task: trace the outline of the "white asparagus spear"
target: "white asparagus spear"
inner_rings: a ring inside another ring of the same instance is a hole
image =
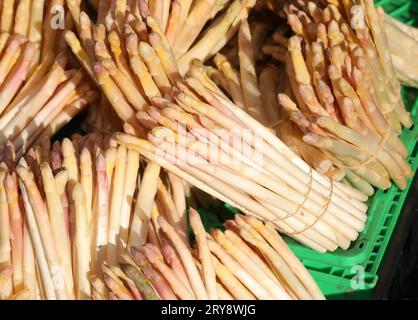
[[[160,166],[153,162],[149,162],[145,168],[139,189],[136,201],[130,235],[129,236],[128,247],[143,245],[146,240],[147,234],[147,228],[148,228],[151,215],[151,211],[157,189],[158,179],[160,172]]]

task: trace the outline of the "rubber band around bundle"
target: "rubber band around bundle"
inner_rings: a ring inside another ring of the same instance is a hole
[[[308,191],[303,194],[304,198],[302,202],[301,202],[293,213],[289,214],[282,218],[277,218],[271,221],[274,223],[277,222],[281,222],[292,217],[298,213],[299,211],[303,206],[307,200],[310,192],[311,192],[312,188],[313,178],[313,170],[311,166],[308,175],[309,173],[310,179],[310,180],[308,184]]]
[[[391,129],[388,129],[385,134],[385,135],[381,141],[381,142],[377,150],[378,151],[373,154],[372,154],[370,158],[362,162],[357,165],[353,166],[348,166],[341,164],[340,166],[346,169],[350,169],[353,170],[358,169],[367,165],[377,159],[378,154],[382,151],[385,145],[385,144],[391,133],[392,132]]]
[[[319,222],[328,210],[329,206],[330,205],[333,193],[334,183],[332,179],[330,179],[330,192],[327,198],[326,197],[326,201],[323,212],[315,218],[314,222],[306,226],[301,230],[296,231],[291,233],[287,232],[286,234],[290,236],[295,235],[301,234],[302,233],[313,227],[315,224]]]

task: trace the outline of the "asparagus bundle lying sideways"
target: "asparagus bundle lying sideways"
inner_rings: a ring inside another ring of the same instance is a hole
[[[242,299],[248,300],[257,299],[324,299],[323,295],[305,268],[289,249],[271,223],[264,224],[254,217],[237,215],[235,220],[228,220],[225,224],[225,232],[215,228],[210,234],[206,233],[197,211],[190,208],[190,222],[196,242],[191,248],[183,239],[176,229],[161,212],[154,221],[156,230],[155,237],[150,237],[148,243],[141,247],[130,247],[130,253],[122,253],[119,266],[110,267],[103,264],[103,279],[95,276],[92,280],[92,298],[100,300],[105,299],[180,299],[184,300],[197,299],[223,300]]]
[[[81,69],[67,69],[67,55],[63,52],[56,56],[49,54],[43,58],[39,65],[21,88],[22,81],[16,82],[21,79],[19,74],[14,75],[4,83],[4,97],[8,96],[11,99],[3,100],[5,109],[0,116],[0,143],[3,144],[7,141],[11,141],[17,151],[18,156],[22,155],[33,145],[39,144],[42,139],[49,139],[79,112],[88,105],[96,100],[97,94]],[[18,60],[15,67],[17,69],[28,67],[28,62]],[[27,43],[26,48],[30,47],[31,43]],[[11,82],[13,87],[7,86]]]
[[[46,137],[50,137],[73,118],[79,111],[96,99],[96,94],[87,80],[83,71],[69,68],[67,61],[66,43],[64,39],[55,41],[54,37],[61,31],[51,28],[51,7],[59,2],[52,0],[44,7],[44,1],[36,0],[32,1],[20,1],[15,7],[15,1],[6,1],[1,8],[0,22],[0,145],[9,140],[12,142],[19,156],[27,151],[29,147]]]
[[[141,170],[139,153],[116,143],[113,139],[97,134],[91,134],[84,137],[74,136],[73,140],[55,141],[51,148],[47,144],[32,150],[15,165],[13,145],[5,145],[0,167],[0,298],[31,299],[87,299],[91,298],[147,299],[151,297],[164,299],[243,298],[319,299],[324,297],[307,271],[286,245],[271,224],[264,224],[254,218],[237,216],[235,221],[226,222],[227,231],[223,234],[220,230],[213,231],[209,241],[197,213],[191,209],[190,222],[196,237],[197,249],[191,250],[187,230],[185,191],[181,180],[172,174],[160,175],[160,167],[151,161]],[[132,254],[131,259],[126,251]]]
[[[406,180],[412,175],[412,171],[405,159],[408,152],[398,136],[402,125],[409,128],[412,124],[409,115],[405,110],[400,93],[400,86],[396,79],[382,23],[372,1],[357,1],[337,2],[323,6],[317,1],[295,1],[283,8],[289,25],[295,35],[286,39],[286,28],[280,25],[260,51],[270,55],[287,70],[288,78],[281,87],[282,92],[279,96],[280,103],[288,114],[279,112],[277,123],[273,124],[278,134],[284,141],[293,143],[301,156],[313,166],[334,179],[345,179],[352,185],[367,194],[372,196],[374,187],[385,189],[391,186],[391,179],[402,189],[406,187]],[[360,20],[362,16],[356,13],[359,10],[365,14],[367,19]],[[295,133],[294,125],[288,124],[289,120],[298,126]]]
[[[368,198],[362,193],[333,181],[314,171],[268,130],[234,105],[224,96],[217,86],[202,74],[198,67],[191,68],[191,76],[185,80],[180,76],[175,59],[166,37],[153,17],[146,16],[146,28],[139,34],[125,22],[121,33],[103,31],[94,46],[96,62],[93,69],[102,90],[122,120],[126,122],[125,131],[142,138],[147,137],[152,143],[123,135],[118,136],[121,142],[132,144],[148,159],[156,162],[185,180],[221,200],[231,204],[243,211],[273,222],[281,231],[319,251],[334,250],[339,247],[347,248],[364,227],[366,207],[362,202]],[[220,130],[239,138],[246,131],[263,140],[263,148],[257,148],[255,138],[242,143],[247,152],[238,150],[229,143],[223,143],[220,136],[212,135]],[[204,162],[199,167],[191,166],[175,153],[173,148],[183,148],[192,154],[196,151],[189,144],[199,142],[194,148],[200,150],[196,160]],[[168,159],[155,158],[160,147],[160,133],[166,132],[158,126],[169,128],[178,141],[163,141],[164,151],[168,150]],[[209,160],[209,148],[218,157],[225,155],[234,156],[239,162],[239,166],[227,161],[228,169]],[[67,39],[73,48],[78,39],[70,33],[66,33]],[[211,134],[215,147],[207,143]],[[182,130],[189,135],[186,140],[182,139]],[[125,35],[115,42],[111,38]]]

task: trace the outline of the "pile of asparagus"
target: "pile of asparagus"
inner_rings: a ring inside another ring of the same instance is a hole
[[[256,1],[170,1],[108,1],[104,0],[97,3],[95,24],[83,9],[82,3],[75,1],[66,2],[75,25],[75,30],[67,29],[64,36],[72,51],[87,72],[96,83],[107,83],[101,88],[104,95],[98,105],[90,110],[87,128],[108,133],[120,129],[120,124],[108,125],[115,122],[108,101],[114,106],[123,94],[135,112],[140,111],[145,106],[151,104],[150,98],[165,95],[167,89],[178,80],[176,58],[182,74],[187,71],[190,61],[197,58],[204,60],[213,55],[225,45],[238,29],[240,22],[247,18],[249,11]],[[148,63],[155,64],[156,72],[160,72],[160,58],[169,70],[169,79],[163,74],[155,83],[147,69]],[[127,121],[138,130],[138,124],[129,109],[123,101],[124,109],[117,114],[123,121]],[[156,46],[155,50],[149,50],[147,28],[151,28],[152,32],[151,40]],[[172,45],[176,49],[173,53],[166,50]],[[138,42],[144,42],[139,48]]]
[[[376,188],[387,189],[393,181],[402,189],[413,172],[405,160],[408,152],[398,136],[402,129],[413,125],[400,97],[400,82],[416,86],[414,51],[418,52],[416,30],[388,17],[369,0],[343,1],[298,0],[280,1],[229,0],[210,1],[202,0],[97,0],[3,1],[0,15],[0,298],[61,299],[203,299],[273,299],[323,299],[315,283],[275,230],[285,234],[320,252],[347,249],[365,226],[367,207],[364,203]],[[197,245],[190,247],[186,214],[186,195],[190,195],[190,185],[199,188],[199,200],[210,203],[214,197],[248,214],[225,223],[226,231],[205,232],[198,214],[190,208],[190,221]],[[50,138],[86,106],[91,105],[84,129],[97,133],[51,143]],[[54,9],[64,4],[65,31],[54,26]],[[404,42],[407,50],[399,51]]]
[[[135,245],[143,244],[147,236],[147,214],[149,218],[156,193],[158,201],[165,205],[168,192],[159,178],[160,171],[151,163],[142,171],[138,152],[117,145],[113,139],[99,134],[92,134],[82,137],[77,135],[71,140],[55,141],[51,147],[48,139],[39,147],[29,150],[27,154],[16,162],[13,144],[4,145],[2,154],[0,174],[0,269],[10,265],[13,269],[12,277],[4,283],[1,293],[1,298],[7,298],[24,290],[29,299],[82,299],[89,298],[91,293],[90,277],[101,272],[101,266],[104,261],[110,265],[115,265],[128,244]],[[178,180],[173,190],[178,190]],[[141,172],[145,173],[141,181]]]
[[[15,1],[5,1],[1,9],[0,24],[0,135],[0,144],[4,144],[7,140],[12,142],[19,156],[24,154],[30,146],[38,144],[43,138],[52,136],[67,123],[81,110],[89,104],[95,101],[97,94],[86,80],[85,73],[81,70],[69,68],[65,39],[55,41],[53,36],[62,31],[52,29],[49,23],[51,19],[51,8],[58,1],[49,1],[49,7],[44,9],[44,1],[35,0],[33,1],[20,1],[15,7]]]
[[[95,75],[97,81],[107,98],[123,121],[126,132],[141,138],[147,137],[149,141],[136,139],[126,135],[119,135],[117,139],[136,149],[149,160],[155,162],[213,196],[238,208],[244,212],[272,222],[283,232],[319,251],[334,250],[339,247],[348,248],[350,243],[364,227],[367,207],[363,203],[367,198],[364,194],[327,178],[313,170],[267,129],[229,101],[221,91],[200,69],[198,63],[191,67],[187,80],[181,77],[175,58],[167,39],[156,20],[144,10],[138,18],[125,11],[124,21],[143,22],[146,27],[140,34],[126,22],[120,27],[117,21],[108,17],[107,21],[111,26],[106,28],[99,24],[95,28],[94,61],[93,69],[78,49],[73,51]],[[221,135],[226,133],[242,141],[244,152],[223,141]],[[210,158],[209,150],[213,151],[216,158],[232,156],[238,159],[238,165],[229,161],[222,165]],[[66,38],[72,48],[83,48],[73,33],[66,32]],[[245,132],[252,134],[254,138],[242,139]],[[185,159],[177,150],[189,157],[192,161]],[[158,157],[160,150],[168,157]],[[257,139],[262,141],[262,145],[256,145]],[[197,150],[198,156],[192,157]]]
[[[215,228],[210,234],[206,233],[198,213],[190,208],[190,222],[196,242],[192,247],[184,239],[178,228],[168,222],[169,217],[161,213],[152,221],[156,232],[154,236],[149,238],[149,242],[141,247],[131,247],[129,253],[121,254],[121,262],[119,266],[103,265],[103,280],[97,276],[92,279],[92,299],[143,299],[147,300],[160,299],[181,300],[200,299],[221,300],[243,299],[247,300],[260,299],[324,299],[323,295],[301,262],[296,258],[276,231],[273,225],[269,223],[264,224],[254,217],[237,215],[235,220],[228,220],[225,224],[225,232]]]
[[[111,34],[109,40],[112,53],[116,50],[120,60],[115,57],[118,63],[123,63],[126,69],[126,57],[120,56],[119,47],[134,30],[139,36],[140,41],[146,33],[147,24],[158,24],[158,31],[165,35],[165,45],[171,46],[175,57],[178,61],[179,69],[182,74],[186,73],[192,60],[197,59],[204,61],[212,56],[225,46],[236,32],[241,22],[247,18],[251,8],[256,4],[256,0],[224,0],[214,1],[198,0],[194,1],[186,0],[177,0],[173,1],[159,0],[144,1],[144,0],[115,1],[99,0],[97,7],[96,25],[94,26],[87,15],[82,9],[80,1],[67,1],[67,5],[75,22],[80,40],[80,45],[74,40],[75,34],[73,33],[66,36],[77,56],[82,60],[82,64],[94,75],[93,66],[96,61],[94,43],[104,41],[101,37],[105,29]],[[146,21],[148,16],[152,17],[152,21]]]
[[[367,207],[361,202],[367,199],[364,194],[325,177],[314,171],[268,130],[232,104],[212,81],[201,72],[198,62],[189,69],[189,79],[183,79],[174,54],[166,37],[156,19],[149,14],[149,10],[144,6],[139,8],[140,15],[131,14],[127,8],[117,12],[110,9],[106,17],[106,27],[99,23],[93,29],[88,22],[91,37],[95,37],[90,52],[81,43],[92,43],[80,37],[81,41],[71,32],[66,33],[67,41],[81,62],[95,77],[105,95],[125,124],[124,131],[141,138],[148,138],[151,142],[136,140],[126,136],[119,136],[123,142],[133,143],[141,154],[178,175],[189,183],[245,212],[272,222],[283,232],[319,251],[334,250],[339,247],[348,248],[350,243],[364,227]],[[243,148],[249,151],[248,155],[226,143],[222,143],[222,138],[211,133],[221,130],[229,131],[234,127],[238,132],[231,135],[238,138],[246,131],[263,141],[264,150],[256,150],[255,141],[243,141]],[[216,151],[216,157],[228,155],[239,159],[240,166],[230,163],[226,169],[209,159],[209,149]],[[199,167],[193,166],[179,154],[176,154],[176,148],[183,148],[187,155],[199,151],[197,159]],[[163,153],[167,153],[167,160],[155,156],[164,144]],[[161,136],[168,132],[171,141],[161,141]],[[138,30],[131,26],[142,22],[144,29]],[[215,148],[209,142],[209,135],[215,139]],[[182,134],[188,135],[186,140],[182,139]],[[249,175],[241,174],[252,171]]]
[[[311,1],[298,1],[284,7],[290,25],[298,35],[291,43],[294,48],[287,48],[286,29],[281,24],[267,42],[266,35],[272,27],[265,23],[247,23],[247,13],[243,15],[234,31],[239,30],[236,48],[228,51],[228,55],[235,61],[238,56],[240,72],[236,72],[226,56],[217,54],[214,61],[218,70],[205,66],[205,72],[227,92],[235,103],[263,125],[272,127],[280,138],[315,169],[336,181],[342,180],[369,195],[373,194],[375,187],[387,190],[393,180],[403,189],[406,185],[406,180],[412,173],[405,159],[407,151],[397,135],[401,129],[401,123],[408,127],[412,124],[402,102],[399,83],[396,81],[383,30],[383,11],[376,11],[370,0],[363,4],[364,11],[368,14],[364,30],[351,30],[351,16],[345,17],[355,2],[329,4],[324,8]],[[139,2],[133,6],[99,6],[97,23],[93,25],[84,11],[74,18],[80,20],[80,41],[73,32],[67,32],[66,39],[81,62],[97,80],[103,82],[102,89],[113,106],[123,100],[123,108],[118,108],[118,115],[133,126],[138,136],[143,137],[145,133],[134,114],[149,105],[157,106],[156,97],[168,97],[172,88],[191,64],[200,65],[201,61],[188,59],[186,69],[178,50],[178,42],[173,42],[168,24],[160,26],[158,17],[162,17],[162,6]],[[295,71],[291,66],[299,47],[304,59],[301,40],[313,43],[313,50],[320,51],[320,45],[325,41],[322,53],[311,53],[324,61],[315,61],[323,70],[314,70],[308,63]],[[360,61],[355,73],[357,78],[366,77],[361,88],[354,84],[354,76],[337,78],[341,68],[338,60],[345,59],[343,49],[356,56],[346,58]],[[318,120],[311,117],[329,116],[334,121],[349,129],[350,135],[362,134],[348,139],[332,139],[339,136],[334,132],[337,128],[327,129],[311,122]],[[268,64],[257,76],[256,57],[260,54],[271,55],[285,65],[292,79],[298,72],[298,79],[279,80],[283,70],[283,65]],[[298,102],[301,113],[286,96],[281,96],[286,112],[279,110],[276,96],[277,92],[284,93]],[[321,37],[313,41],[301,27],[304,22],[315,34],[317,25]],[[223,47],[218,45],[211,55],[191,55],[204,61]],[[303,99],[313,94],[311,103],[318,104],[310,109]],[[364,65],[367,59],[372,59],[373,70]],[[179,32],[180,39],[196,39]],[[363,150],[364,145],[372,143],[373,149]],[[341,82],[349,86],[342,89],[335,86]],[[342,39],[331,41],[334,33]],[[204,46],[196,45],[200,48],[212,48],[207,42]],[[287,59],[288,50],[296,53]],[[226,39],[231,39],[234,34],[231,30]],[[366,23],[371,25],[373,40]],[[391,151],[389,158],[385,153],[387,147]],[[202,34],[213,34],[210,28]],[[362,140],[360,144],[352,141],[357,138]],[[344,39],[344,32],[350,36],[348,40]],[[225,22],[227,17],[221,16],[220,21]],[[331,80],[327,68],[331,73],[335,79]],[[305,85],[296,81],[312,82]],[[152,30],[148,39],[147,28]],[[371,94],[361,95],[362,90]],[[392,157],[400,164],[393,164]],[[326,30],[331,25],[331,34]],[[377,85],[386,82],[386,87]],[[148,40],[153,51],[149,50]]]
[[[404,107],[400,93],[400,84],[396,79],[383,22],[384,14],[382,10],[374,8],[372,0],[343,2],[331,1],[324,6],[321,1],[302,1],[291,1],[278,13],[285,16],[293,34],[289,39],[288,27],[278,22],[273,33],[262,38],[263,45],[259,48],[257,44],[260,33],[253,29],[253,37],[248,27],[239,34],[237,46],[239,61],[222,56],[215,57],[216,71],[206,67],[214,80],[221,84],[226,82],[226,88],[238,106],[241,99],[236,93],[241,90],[245,109],[261,122],[275,130],[278,136],[314,168],[335,180],[343,180],[368,195],[373,195],[374,188],[389,189],[392,180],[402,189],[406,187],[407,180],[413,173],[405,158],[409,153],[398,136],[403,126],[409,128],[413,124]],[[268,65],[257,74],[256,63],[263,64],[267,60],[266,56],[271,56],[278,67]],[[248,91],[245,86],[253,88],[253,102],[247,102]],[[277,93],[282,110],[277,111],[277,102],[274,98]],[[233,69],[238,62],[240,73]],[[231,88],[234,83],[238,84],[236,89]],[[276,83],[269,81],[272,77]]]
[[[276,232],[272,224],[264,224],[254,218],[238,216],[225,224],[227,231],[214,230],[211,235],[206,234],[198,213],[191,208],[190,222],[197,244],[197,248],[191,249],[187,230],[185,189],[182,181],[171,173],[163,174],[158,166],[150,161],[142,170],[138,151],[117,144],[112,138],[95,133],[83,137],[75,135],[72,140],[55,141],[51,147],[46,139],[42,146],[32,149],[16,163],[13,145],[5,145],[0,167],[0,293],[2,299],[104,299],[178,299],[255,299],[320,299],[324,297],[309,274]]]

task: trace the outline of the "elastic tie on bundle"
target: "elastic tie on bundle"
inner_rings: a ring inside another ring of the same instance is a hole
[[[274,219],[272,222],[274,223],[277,222],[281,222],[292,217],[298,213],[299,211],[303,206],[307,200],[310,193],[312,189],[313,175],[313,170],[311,166],[308,175],[309,173],[310,179],[310,180],[308,184],[308,191],[303,194],[304,198],[302,202],[301,202],[293,213],[289,214],[288,213],[285,217],[281,218]]]
[[[388,129],[385,134],[384,138],[382,139],[380,144],[377,150],[378,151],[373,154],[372,154],[370,158],[362,162],[357,165],[353,166],[348,166],[340,164],[342,165],[340,166],[346,169],[352,169],[350,170],[360,169],[360,168],[365,166],[374,161],[378,158],[377,157],[383,149],[391,133],[391,129]]]
[[[330,179],[330,192],[326,199],[326,203],[325,203],[323,212],[319,215],[316,218],[313,222],[301,230],[296,231],[291,233],[287,232],[286,234],[290,236],[300,234],[306,231],[311,228],[319,222],[328,210],[330,204],[332,199],[333,191],[334,187],[334,183],[332,179]]]

